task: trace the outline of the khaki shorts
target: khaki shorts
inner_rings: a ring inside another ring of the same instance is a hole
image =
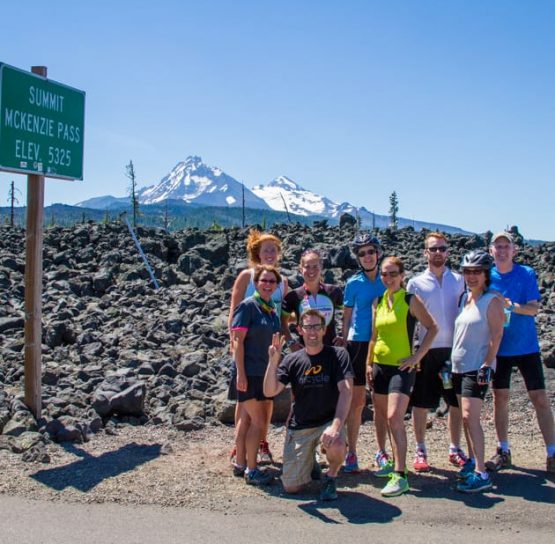
[[[283,456],[283,463],[281,480],[284,486],[289,487],[303,486],[311,482],[311,474],[315,460],[315,452],[320,443],[321,436],[326,428],[330,426],[331,422],[320,426],[306,429],[296,430],[288,429],[285,440]],[[340,434],[343,441],[346,442],[346,436],[345,427],[343,427]]]

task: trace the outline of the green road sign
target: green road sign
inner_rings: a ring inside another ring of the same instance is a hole
[[[29,174],[35,174],[64,179],[83,179],[83,156],[85,93],[35,74],[0,63],[0,170]]]

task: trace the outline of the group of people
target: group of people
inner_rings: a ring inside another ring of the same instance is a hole
[[[428,268],[405,284],[405,265],[397,256],[384,257],[380,241],[367,232],[358,233],[350,246],[361,269],[347,280],[344,291],[338,286],[322,282],[323,258],[317,249],[307,249],[299,259],[304,284],[292,290],[278,268],[283,245],[275,235],[251,231],[247,243],[249,268],[240,273],[233,286],[229,324],[231,352],[235,363],[228,397],[237,401],[235,444],[232,453],[233,472],[252,485],[266,485],[274,478],[259,465],[273,461],[267,437],[272,414],[272,399],[290,385],[292,401],[283,452],[282,483],[287,493],[296,493],[322,474],[316,455],[324,454],[329,468],[322,479],[321,500],[337,499],[336,479],[339,472],[360,473],[357,449],[358,437],[369,386],[372,398],[377,449],[374,459],[376,477],[388,478],[381,495],[391,497],[408,492],[406,413],[411,405],[415,442],[414,472],[430,471],[425,439],[427,414],[444,398],[448,406],[449,463],[457,467],[458,489],[463,492],[480,492],[492,487],[490,472],[511,466],[508,424],[510,381],[514,366],[520,371],[534,407],[547,450],[546,470],[555,473],[555,432],[552,412],[546,390],[534,318],[539,308],[540,295],[533,269],[513,262],[516,250],[511,234],[504,231],[493,236],[489,251],[473,250],[462,257],[461,275],[448,268],[449,246],[446,236],[436,231],[426,235],[424,251]],[[496,454],[487,462],[481,418],[483,400],[490,384],[493,391],[495,423],[498,440]],[[466,437],[468,455],[461,446],[462,429]],[[337,312],[343,309],[343,320],[338,328]]]

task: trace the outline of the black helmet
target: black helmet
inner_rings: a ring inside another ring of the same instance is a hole
[[[461,262],[461,268],[481,268],[486,270],[490,270],[493,265],[493,260],[489,253],[485,251],[481,250],[474,250],[464,255],[464,256]]]
[[[381,244],[377,238],[373,236],[368,232],[359,232],[352,241],[351,246],[352,251],[357,254],[359,249],[363,247],[371,245],[375,247],[378,253],[378,256],[381,256],[382,250]]]

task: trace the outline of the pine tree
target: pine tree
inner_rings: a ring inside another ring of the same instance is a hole
[[[393,229],[397,229],[398,225],[398,221],[397,214],[399,210],[399,204],[398,197],[396,191],[393,191],[389,198],[390,202],[390,207],[389,211],[390,219],[390,225]]]

